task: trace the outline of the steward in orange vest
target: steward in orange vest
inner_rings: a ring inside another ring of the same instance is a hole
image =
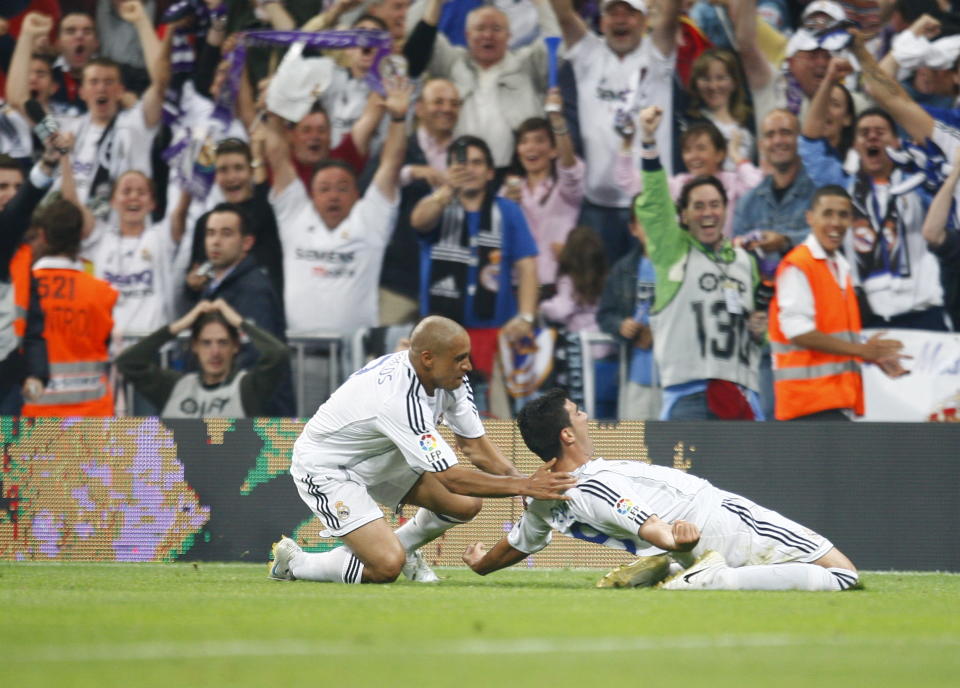
[[[50,365],[50,379],[40,399],[34,403],[24,404],[22,416],[109,416],[114,414],[113,396],[107,373],[109,361],[108,346],[113,324],[112,311],[119,294],[106,282],[87,274],[76,257],[79,249],[83,218],[79,209],[70,202],[61,200],[46,206],[37,221],[46,245],[45,256],[34,264],[33,273],[45,318],[44,336],[46,340]]]
[[[860,342],[861,322],[859,308],[848,265],[841,254],[843,238],[852,219],[852,204],[846,191],[839,186],[826,186],[815,192],[806,216],[811,232],[807,239],[783,257],[777,272],[777,292],[770,305],[769,332],[773,362],[775,417],[779,420],[789,420],[818,414],[818,419],[841,418],[842,411],[851,410],[858,415],[864,414],[863,386],[859,361],[877,362],[887,375],[896,376],[906,372],[900,365],[897,353],[903,345],[895,340],[881,340],[879,333],[865,343]],[[804,292],[802,279],[810,291]]]

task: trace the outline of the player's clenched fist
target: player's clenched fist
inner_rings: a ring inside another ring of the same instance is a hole
[[[694,548],[699,541],[700,537],[700,532],[697,526],[693,523],[681,520],[677,520],[672,523],[672,534],[676,544],[676,551],[688,551]]]
[[[640,111],[639,119],[643,132],[645,142],[653,142],[655,139],[655,134],[661,122],[663,111],[659,106],[649,106]]]
[[[146,16],[143,6],[139,0],[130,0],[123,3],[120,8],[120,16],[126,21],[134,24]]]
[[[476,567],[486,553],[485,547],[482,543],[478,542],[471,545],[468,545],[463,554],[462,557],[463,562],[468,565],[471,569],[476,570]]]

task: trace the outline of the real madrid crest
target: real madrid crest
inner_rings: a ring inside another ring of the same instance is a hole
[[[348,518],[350,514],[350,510],[348,506],[342,501],[337,501],[334,506],[339,519],[344,520]]]

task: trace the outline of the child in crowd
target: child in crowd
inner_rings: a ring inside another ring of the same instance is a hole
[[[849,172],[855,171],[858,166],[858,156],[852,149],[856,111],[852,95],[840,81],[853,70],[848,60],[833,57],[828,65],[826,74],[812,99],[802,124],[802,136],[798,143],[802,157],[805,150],[824,148],[824,152],[839,160]]]
[[[558,89],[552,89],[548,95],[545,110],[548,118],[530,118],[523,122],[517,130],[513,175],[508,176],[500,195],[515,201],[521,206],[538,249],[537,263],[538,277],[542,295],[551,296],[555,291],[559,256],[570,231],[575,226],[584,194],[585,164],[574,155],[573,145],[562,112],[562,102]]]
[[[555,296],[540,303],[540,312],[547,321],[561,324],[567,332],[599,332],[596,314],[608,270],[603,243],[598,233],[590,227],[578,226],[570,232],[560,254]],[[593,347],[594,358],[599,359],[614,353],[610,345],[598,344]]]
[[[691,103],[687,113],[693,121],[709,121],[716,125],[727,141],[730,149],[724,167],[727,171],[735,171],[737,160],[752,160],[755,156],[755,139],[748,94],[741,80],[739,65],[735,56],[729,51],[721,49],[712,49],[701,54],[693,64],[690,82]]]
[[[173,318],[173,263],[179,237],[172,237],[168,222],[152,223],[149,218],[156,205],[152,181],[143,172],[132,170],[123,173],[116,181],[110,195],[111,213],[106,221],[95,220],[92,211],[78,203],[68,163],[62,161],[63,196],[80,207],[84,215],[83,238],[79,255],[92,263],[94,275],[107,281],[120,293],[114,312],[115,334],[146,334]]]

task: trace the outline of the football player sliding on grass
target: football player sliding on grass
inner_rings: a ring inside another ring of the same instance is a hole
[[[577,486],[566,492],[567,501],[530,499],[520,522],[488,552],[480,542],[467,547],[462,560],[482,576],[514,564],[549,545],[553,531],[640,555],[639,559],[609,572],[598,582],[597,587],[634,587],[660,584],[663,589],[782,590],[839,591],[859,587],[859,575],[853,563],[820,534],[735,494],[720,490],[707,481],[675,469],[633,461],[609,461],[594,457],[585,414],[557,388],[525,406],[517,416],[518,427],[528,448],[546,462],[556,458],[554,470],[568,472],[577,478]]]

